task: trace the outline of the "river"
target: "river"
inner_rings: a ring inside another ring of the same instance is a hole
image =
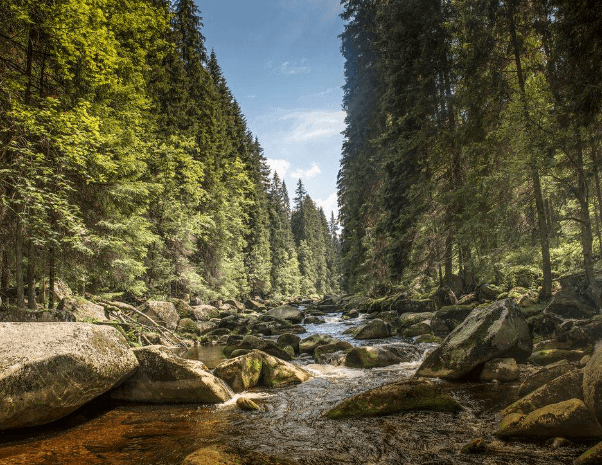
[[[242,394],[255,400],[261,407],[259,412],[243,412],[236,407],[236,398],[222,405],[148,405],[116,404],[103,397],[61,420],[45,426],[26,430],[0,433],[0,464],[23,465],[43,464],[54,465],[112,464],[117,465],[177,465],[189,454],[200,448],[226,447],[243,455],[248,451],[294,460],[303,465],[347,464],[351,465],[402,464],[442,465],[447,464],[537,465],[568,464],[588,447],[582,444],[556,448],[541,442],[499,441],[493,436],[499,421],[498,411],[515,398],[518,384],[468,383],[442,383],[443,388],[451,393],[465,408],[460,414],[417,412],[365,419],[331,420],[322,416],[323,412],[344,398],[371,388],[412,376],[419,364],[419,360],[383,368],[367,370],[315,364],[309,357],[302,357],[296,361],[315,375],[303,384],[274,390],[254,389]],[[357,345],[366,345],[368,341],[356,341],[341,332],[349,326],[338,314],[331,314],[322,325],[305,325],[308,336],[314,333],[329,334]],[[220,347],[195,348],[189,356],[204,360],[211,367],[221,360]],[[460,448],[474,438],[483,438],[488,444],[487,454],[460,454]],[[402,341],[395,338],[370,341],[369,345]],[[433,345],[419,344],[422,355]]]

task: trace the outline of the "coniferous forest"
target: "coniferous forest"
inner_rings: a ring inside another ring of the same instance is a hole
[[[35,289],[43,283],[52,290],[58,278],[79,292],[123,291],[135,296],[197,296],[204,300],[221,297],[313,295],[333,292],[338,285],[335,226],[313,202],[300,183],[292,212],[285,182],[270,174],[260,143],[248,129],[245,118],[222,73],[215,54],[206,50],[201,13],[192,1],[137,0],[125,3],[112,1],[4,1],[0,7],[0,268],[0,289],[14,289],[19,307],[27,300],[35,309]],[[50,308],[56,305],[51,292],[44,304]]]
[[[544,300],[551,296],[552,279],[569,272],[584,271],[586,287],[594,285],[594,265],[602,258],[600,160],[602,85],[602,24],[599,1],[538,0],[534,1],[351,0],[344,2],[346,26],[342,38],[342,52],[346,60],[344,108],[347,112],[345,138],[338,181],[344,287],[349,290],[382,293],[399,286],[425,290],[458,281],[468,291],[485,282],[515,286],[517,275],[530,274],[540,279]]]

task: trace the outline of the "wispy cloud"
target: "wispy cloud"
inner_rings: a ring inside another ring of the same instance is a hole
[[[309,169],[305,170],[302,169],[298,169],[290,173],[290,177],[296,179],[310,179],[320,174],[321,170],[318,165],[314,162]]]
[[[249,95],[245,96],[250,99],[255,99],[256,97],[256,95],[254,94]]]
[[[316,199],[315,201],[317,205],[322,207],[328,220],[330,220],[330,212],[334,212],[336,218],[338,216],[338,212],[337,193],[335,192],[329,196],[326,200]]]
[[[345,112],[341,110],[337,111],[321,111],[299,112],[294,112],[286,114],[281,117],[282,120],[296,120],[287,138],[293,142],[302,142],[331,136],[342,132],[345,127],[344,121],[345,117]]]
[[[307,65],[308,61],[307,59],[303,59],[300,63],[283,62],[280,68],[280,73],[287,75],[306,74],[310,72],[311,68]]]
[[[273,173],[274,171],[277,172],[280,178],[284,179],[287,173],[290,168],[290,164],[287,160],[281,159],[267,159],[267,163]]]

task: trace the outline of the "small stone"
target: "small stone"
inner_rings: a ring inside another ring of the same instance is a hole
[[[461,449],[461,453],[468,454],[479,454],[487,452],[487,445],[486,441],[482,438],[475,438],[464,445]]]
[[[556,449],[564,447],[568,447],[573,445],[573,442],[565,438],[561,437],[555,437],[557,438],[552,438],[547,441],[546,440],[546,444],[550,446],[551,448]]]
[[[244,397],[239,397],[236,402],[237,406],[242,410],[249,411],[256,411],[260,410],[260,407],[252,400],[248,398]]]

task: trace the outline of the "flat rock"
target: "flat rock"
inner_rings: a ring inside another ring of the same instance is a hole
[[[450,379],[460,379],[468,375],[476,367],[494,358],[513,358],[518,361],[524,361],[532,352],[532,341],[527,324],[516,302],[512,299],[507,299],[502,301],[498,301],[485,308],[477,308],[445,339],[441,345],[432,352],[428,354],[418,370],[416,376],[438,377]]]
[[[70,413],[89,401],[102,394],[132,375],[138,366],[138,361],[128,346],[126,340],[115,328],[84,323],[0,323],[0,395],[0,429],[20,428],[44,424],[58,419]]]
[[[147,346],[133,349],[140,366],[136,373],[122,384],[111,392],[111,398],[118,400],[136,402],[159,403],[218,403],[226,401],[232,398],[232,392],[224,382],[210,373],[207,367],[201,361],[184,359],[175,355],[167,348],[163,346]]]
[[[382,386],[353,396],[342,401],[323,414],[327,417],[333,419],[352,417],[358,417],[377,416],[409,411],[424,410],[443,412],[458,412],[463,409],[455,400],[448,395],[441,392],[440,388],[434,383],[428,380],[420,379],[412,379]]]

